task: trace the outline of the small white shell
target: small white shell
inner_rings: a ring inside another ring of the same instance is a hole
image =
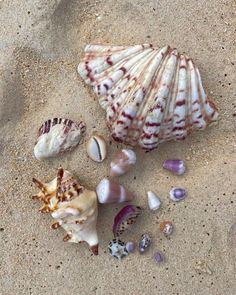
[[[93,135],[89,140],[87,144],[87,153],[92,160],[96,162],[101,162],[106,158],[107,154],[107,150],[106,143],[103,137],[99,135]]]
[[[149,191],[147,192],[148,198],[148,205],[150,209],[150,210],[154,211],[159,209],[161,205],[161,202],[155,193],[151,191]]]
[[[126,190],[123,186],[116,182],[104,178],[101,181],[98,185],[96,189],[97,194],[99,203],[105,204],[110,203],[120,203],[133,200],[134,196],[133,194]]]
[[[40,128],[37,141],[34,148],[34,154],[37,159],[42,160],[42,159],[56,156],[73,148],[77,146],[79,143],[86,130],[86,126],[84,122],[80,122],[79,124],[74,123],[71,119],[55,118],[47,120]]]
[[[122,151],[117,152],[114,156],[110,164],[110,176],[119,176],[124,174],[129,171],[136,162],[136,155],[134,151],[130,149],[122,149]]]

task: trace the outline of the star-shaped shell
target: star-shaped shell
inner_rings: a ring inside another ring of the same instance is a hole
[[[106,117],[108,126],[110,128],[112,137],[116,140],[133,146],[138,145],[147,150],[151,150],[157,147],[159,143],[171,140],[183,140],[190,131],[203,129],[212,122],[216,121],[218,116],[215,105],[205,93],[203,88],[199,71],[192,59],[185,55],[178,53],[177,49],[172,49],[168,46],[161,48],[155,47],[151,44],[143,44],[145,45],[125,46],[86,45],[85,50],[85,57],[78,67],[78,72],[87,84],[93,86],[94,91],[98,96],[100,104],[106,111],[107,115]]]

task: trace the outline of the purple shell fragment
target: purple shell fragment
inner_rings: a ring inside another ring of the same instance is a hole
[[[113,233],[115,237],[119,236],[131,225],[135,223],[137,218],[142,212],[142,208],[138,206],[132,205],[128,205],[124,207],[123,207],[114,218],[113,229]]]
[[[133,242],[127,242],[126,245],[126,249],[128,252],[129,253],[135,252],[134,251],[135,247]]]
[[[184,174],[184,173],[186,169],[183,161],[178,159],[171,159],[173,160],[168,160],[164,161],[163,165],[163,169],[164,168],[174,173],[175,174],[180,175]]]
[[[154,259],[156,262],[158,264],[164,261],[164,255],[159,251],[157,251],[154,255]]]

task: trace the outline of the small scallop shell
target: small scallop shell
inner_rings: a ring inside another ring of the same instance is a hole
[[[101,180],[96,189],[97,194],[99,203],[105,204],[112,203],[120,203],[133,200],[134,196],[133,194],[126,190],[123,186],[118,183],[114,181],[109,180],[105,178]]]
[[[85,57],[78,67],[78,72],[87,84],[91,85],[99,100],[100,105],[105,109],[107,124],[114,140],[134,146],[138,145],[147,150],[151,150],[157,147],[160,143],[171,140],[183,140],[193,130],[202,130],[217,120],[218,116],[217,110],[214,104],[204,91],[199,70],[191,58],[184,54],[180,54],[177,49],[173,49],[168,46],[161,48],[148,44],[124,46],[86,45],[85,50]]]
[[[86,130],[86,126],[84,122],[80,122],[79,124],[74,123],[71,119],[53,118],[48,120],[40,127],[37,141],[34,148],[34,154],[36,158],[40,160],[46,158],[53,157],[72,149],[78,145],[80,141]]]
[[[110,176],[114,177],[115,176],[119,176],[124,174],[130,170],[134,165],[136,162],[136,155],[134,151],[129,149],[121,149],[123,150],[115,154],[110,164]]]
[[[89,140],[87,144],[87,153],[92,160],[96,162],[101,162],[106,158],[107,154],[107,149],[105,140],[102,136],[98,135],[93,135]]]

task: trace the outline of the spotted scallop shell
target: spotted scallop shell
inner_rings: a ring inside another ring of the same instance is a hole
[[[93,86],[93,90],[98,96],[100,104],[106,111],[107,124],[111,131],[112,137],[116,140],[133,146],[138,145],[147,150],[151,150],[157,147],[159,143],[171,140],[183,140],[190,131],[194,130],[203,129],[211,123],[217,120],[218,115],[215,105],[205,93],[203,88],[199,71],[192,59],[167,46],[162,48],[155,47],[151,44],[146,44],[126,47],[120,46],[86,45],[85,50],[85,57],[78,67],[78,72],[88,85]]]
[[[86,130],[86,126],[84,122],[81,122],[78,124],[69,119],[58,118],[54,118],[46,121],[39,129],[37,141],[34,148],[34,154],[37,159],[42,160],[42,159],[56,156],[70,150],[78,145],[80,141]]]

